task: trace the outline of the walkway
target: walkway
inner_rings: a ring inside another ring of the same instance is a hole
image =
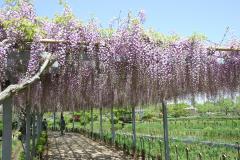
[[[114,149],[107,147],[101,144],[76,133],[67,133],[63,136],[60,136],[59,132],[50,132],[48,135],[48,140],[49,144],[48,155],[46,155],[44,159],[49,160],[126,160],[130,159],[124,156],[123,152],[114,150]]]

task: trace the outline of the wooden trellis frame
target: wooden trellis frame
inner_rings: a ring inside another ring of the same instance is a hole
[[[10,160],[11,159],[12,129],[11,123],[12,121],[12,96],[13,96],[17,93],[22,91],[32,84],[40,80],[45,71],[55,62],[56,58],[51,54],[47,55],[44,62],[40,68],[40,69],[32,78],[28,79],[26,79],[23,83],[8,86],[5,90],[0,93],[0,101],[3,105],[3,138],[4,139],[3,144],[2,155],[2,159],[6,160]],[[168,129],[167,118],[166,103],[162,100],[163,116],[164,140],[165,148],[165,159],[168,160],[170,159],[169,151],[168,136]],[[240,48],[222,48],[224,47],[214,48],[211,47],[207,49],[209,49],[217,51],[234,52],[234,51],[239,52]],[[40,42],[43,43],[53,43],[51,44],[58,43],[67,43],[65,44],[71,43],[64,40],[45,39],[41,39]],[[114,124],[112,124],[112,138],[114,144],[115,135],[114,128]],[[134,120],[133,129],[133,135],[137,134],[136,133],[135,126],[135,122]],[[91,130],[93,133],[93,120],[91,120]],[[132,118],[136,119],[135,118],[135,113],[133,108]],[[111,108],[111,118],[113,121],[113,112]],[[40,131],[39,126],[39,118],[37,123],[38,127],[38,132]],[[133,136],[133,142],[134,140],[136,144],[136,137]],[[85,43],[78,43],[81,45],[88,45]],[[92,107],[91,109],[91,118],[92,116]],[[31,42],[26,42],[29,43]]]
[[[19,84],[11,85],[9,86],[4,90],[0,93],[0,103],[3,104],[3,132],[2,155],[2,159],[7,160],[11,160],[11,156],[12,146],[11,148],[12,142],[12,109],[13,105],[12,102],[12,98],[15,94],[20,92],[24,90],[32,84],[40,80],[45,71],[56,61],[56,57],[49,53],[45,58],[45,60],[40,69],[34,76],[30,78]],[[27,134],[26,137],[28,141],[27,142],[26,159],[28,160],[31,158],[30,155],[30,118],[29,120],[30,114],[30,106],[28,106],[28,113],[29,111],[28,118],[26,130]],[[39,132],[41,132],[41,129],[38,129]]]

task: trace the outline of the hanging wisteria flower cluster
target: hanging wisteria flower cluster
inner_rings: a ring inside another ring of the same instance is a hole
[[[112,24],[109,29],[101,28],[94,19],[90,20],[88,24],[84,24],[73,15],[70,8],[66,7],[63,14],[59,15],[52,19],[44,19],[36,16],[34,8],[32,4],[26,1],[22,1],[14,6],[7,4],[2,9],[0,13],[0,80],[2,84],[9,80],[12,83],[18,83],[29,77],[33,76],[38,70],[41,64],[41,54],[44,52],[49,52],[57,56],[57,61],[50,70],[41,77],[41,81],[31,86],[31,105],[40,107],[44,110],[70,110],[91,107],[110,107],[115,106],[120,107],[159,103],[162,100],[181,98],[198,94],[206,95],[210,97],[216,95],[220,92],[232,93],[239,91],[240,79],[240,53],[236,51],[219,52],[208,48],[204,42],[197,39],[180,40],[171,42],[157,41],[148,35],[144,29],[142,24],[145,20],[145,16],[144,11],[140,11],[137,17],[132,17],[129,13],[128,17],[118,21],[117,25]],[[58,43],[42,43],[40,39],[62,40]],[[16,105],[21,105],[26,97],[23,95],[16,98]],[[229,48],[239,46],[240,43],[236,42],[228,46]]]

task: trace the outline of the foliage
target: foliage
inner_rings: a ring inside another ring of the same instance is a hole
[[[142,117],[143,122],[144,121],[148,121],[151,120],[154,116],[154,114],[148,112],[143,114],[145,115]]]
[[[218,112],[219,111],[219,107],[213,102],[209,101],[207,101],[202,104],[196,104],[196,108],[197,108],[199,113],[204,113],[202,114],[209,112]]]
[[[177,41],[181,39],[180,38],[179,35],[175,34],[169,35],[165,35],[159,32],[153,30],[153,29],[149,29],[145,31],[146,36],[147,36],[153,40],[161,44],[168,43],[172,43]]]
[[[44,131],[43,131],[40,136],[37,142],[36,147],[36,151],[37,155],[41,155],[45,149],[45,146],[47,142],[47,133]]]
[[[19,160],[25,160],[25,155],[24,151],[22,151],[19,156]]]
[[[230,110],[231,112],[232,108],[233,110],[234,104],[232,100],[228,98],[226,98],[219,100],[217,103],[217,104],[220,108],[221,110],[225,111],[226,116]]]
[[[169,105],[169,114],[174,117],[176,118],[179,117],[183,117],[189,115],[189,112],[185,109],[190,106],[184,103],[178,103],[180,104]]]

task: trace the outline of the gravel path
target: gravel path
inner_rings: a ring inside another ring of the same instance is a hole
[[[67,133],[61,137],[59,132],[49,132],[48,135],[49,148],[47,152],[47,154],[44,159],[47,160],[127,160],[131,158],[126,158],[123,153],[124,152],[118,151],[117,151],[112,148],[107,147],[101,144],[76,133]]]

